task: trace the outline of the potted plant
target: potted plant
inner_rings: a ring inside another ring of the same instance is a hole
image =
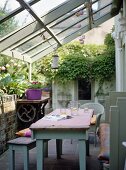
[[[31,82],[28,84],[28,88],[25,93],[26,94],[26,98],[29,100],[40,100],[42,95],[42,86],[43,86],[41,82]]]

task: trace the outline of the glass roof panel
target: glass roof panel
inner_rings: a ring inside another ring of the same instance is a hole
[[[111,4],[106,6],[106,4],[104,6],[102,6],[102,10],[99,5],[99,9],[101,9],[101,10],[98,11],[95,11],[95,14],[93,15],[93,19],[96,20],[99,18],[109,13],[110,13],[112,6]],[[100,4],[101,5],[101,4]]]
[[[21,12],[15,16],[16,21],[18,22],[18,26],[21,27],[22,27],[36,20],[31,16],[27,10],[25,10]]]
[[[106,0],[108,1],[103,0],[99,0],[99,2],[100,8],[101,8],[111,3],[113,1],[111,0]]]
[[[36,20],[34,18],[31,14],[28,14],[30,13],[26,10],[25,10],[21,12],[16,15],[10,19],[10,23],[12,20],[16,23],[14,27],[10,29],[8,29],[5,31],[4,32],[6,33],[0,32],[0,38],[1,38],[10,33],[13,31],[16,31],[14,30],[19,29],[24,26]],[[33,5],[32,4],[32,8],[41,13],[44,13],[60,4],[68,0],[52,0],[49,2],[46,1],[48,0],[42,0],[37,3]],[[16,3],[15,8],[11,8],[12,11],[18,7],[20,6],[18,2],[16,0],[14,0],[13,0],[15,5],[15,1],[17,2]],[[8,21],[6,21],[2,24],[5,24],[9,22],[9,19]],[[31,0],[27,0],[28,3]],[[8,3],[9,5],[9,3],[11,0],[9,0]],[[42,12],[39,11],[44,11]],[[5,1],[7,0],[3,0]]]
[[[100,9],[99,16],[100,17],[110,12],[112,7],[111,5],[106,7],[101,10]]]
[[[95,11],[97,11],[99,6],[99,2],[95,2],[92,6],[92,10]]]
[[[48,0],[50,1],[44,0],[40,0],[40,1],[32,6],[32,8],[34,11],[39,17],[45,14],[46,13],[59,5],[60,5],[64,2],[68,0]]]
[[[62,39],[67,36],[77,31],[78,31],[78,37],[79,35],[79,30],[83,28],[88,25],[88,19],[83,20],[82,22],[80,22],[77,24],[71,27],[70,28],[63,31],[63,27],[62,26],[59,30],[58,36],[59,40]]]
[[[30,23],[31,21],[32,23],[35,19],[31,16],[27,10],[25,10],[19,13],[13,17],[12,17],[6,21],[4,22],[0,25],[2,27],[3,25],[4,29],[1,31],[0,29],[0,38],[1,38],[10,33]],[[13,25],[11,24],[13,21]]]
[[[24,43],[17,48],[18,51],[23,52],[28,50],[28,52],[30,47],[31,53],[35,51],[34,50],[37,51],[35,50],[39,50],[39,44],[41,44],[45,41],[46,41],[50,38],[52,37],[48,34],[48,32],[43,31],[45,32],[40,32],[39,30],[38,34],[39,35],[37,35],[31,39],[27,39],[26,43]],[[33,51],[32,49],[33,48]]]
[[[42,49],[36,53],[31,56],[32,62],[36,61],[36,60],[40,59],[48,54],[52,52],[56,49],[58,44],[56,43],[51,45],[50,44],[45,48],[42,47]]]
[[[27,10],[22,11],[19,14],[15,13],[10,17],[15,16],[9,20],[4,22],[5,25],[13,20],[16,25],[12,28],[7,30],[5,34],[0,32],[1,37],[5,35],[9,38],[2,38],[1,41],[0,50],[3,51],[9,48],[12,52],[12,50],[16,50],[23,55],[27,54],[31,57],[33,62],[45,55],[55,50],[57,43],[60,45],[68,42],[80,36],[94,27],[94,25],[100,24],[111,17],[110,13],[111,9],[111,5],[107,6],[113,0],[104,1],[106,0],[92,0],[93,4],[88,3],[86,7],[86,3],[90,1],[82,0],[77,1],[75,0],[43,0],[37,1],[39,0],[32,0],[35,1],[31,7],[33,10],[32,16]],[[9,13],[14,10],[19,7],[20,7],[19,3],[15,0],[1,0],[7,2],[7,6],[11,1],[10,9]],[[34,14],[34,11],[38,16],[37,18]],[[105,20],[103,18],[104,15],[106,15]],[[22,29],[15,30],[20,27]],[[44,27],[42,22],[46,25]],[[31,0],[27,0],[29,3]],[[42,17],[40,21],[39,17]],[[34,16],[37,20],[36,22]],[[15,32],[11,33],[14,30]],[[7,35],[8,33],[12,34]],[[14,5],[15,3],[18,5]],[[1,8],[1,1],[0,6]],[[11,2],[14,1],[14,3]],[[12,6],[13,3],[13,7]]]
[[[41,51],[46,49],[50,47],[54,44],[54,41],[53,41],[53,44],[51,45],[50,41],[45,41],[45,42],[39,43],[39,45],[35,48],[27,53],[28,55],[32,56],[32,55],[35,55],[38,51]],[[53,48],[53,47],[52,47]],[[54,50],[54,49],[53,50]]]
[[[74,16],[72,17],[71,17],[65,20],[59,24],[54,26],[53,28],[52,26],[53,31],[55,34],[59,32],[60,31],[62,31],[70,27],[72,27],[72,29],[79,28],[80,28],[82,23],[82,25],[85,24],[83,21],[84,19],[82,15],[82,17],[78,17]],[[82,22],[80,22],[81,20]]]
[[[83,5],[81,6],[77,8],[76,8],[68,13],[67,13],[63,16],[54,21],[52,24],[56,24],[61,21],[63,21],[69,19],[69,18],[73,20],[72,17],[73,17],[75,21],[75,18],[79,20],[81,18],[86,16],[87,15],[86,8],[85,10],[84,5]]]
[[[20,4],[15,0],[1,0],[0,3],[0,8],[6,11],[8,12],[6,13],[8,13],[18,8],[19,6],[20,8]]]
[[[84,23],[84,25],[86,24],[82,21],[86,18],[87,14],[86,9],[85,10],[84,5],[81,6],[77,8],[76,8],[70,12],[56,20],[50,24],[49,25],[54,33],[56,34],[69,28],[71,27],[73,28],[71,29],[80,28],[82,23],[83,26]]]

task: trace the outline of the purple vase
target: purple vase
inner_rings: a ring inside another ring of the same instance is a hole
[[[27,89],[25,95],[26,93],[26,98],[29,100],[40,100],[42,95],[42,90],[40,89]]]

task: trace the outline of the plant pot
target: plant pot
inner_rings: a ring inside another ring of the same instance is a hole
[[[27,89],[25,95],[26,93],[26,98],[29,100],[40,100],[42,95],[42,90],[40,89]]]

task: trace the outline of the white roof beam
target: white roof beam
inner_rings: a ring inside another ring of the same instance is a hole
[[[13,58],[17,58],[17,59],[25,61],[29,63],[33,62],[31,60],[31,59],[27,54],[21,55],[21,53],[19,53],[19,52],[14,50],[12,51],[9,49],[6,50],[0,53],[6,55]]]
[[[97,22],[96,20],[95,23],[91,26],[94,28],[95,27],[107,20],[108,17],[110,19],[111,18],[111,14],[107,14],[109,15],[105,15],[104,17],[100,17],[101,19],[100,18],[100,23],[98,22],[98,25]],[[79,22],[81,22],[81,21],[86,19],[89,17],[84,17],[86,18],[81,19],[77,22],[73,24],[72,23],[69,27],[65,28],[61,31],[58,31],[60,32],[55,35],[60,36],[60,34],[61,34],[65,31],[69,29],[75,25]],[[32,47],[22,53],[23,54],[30,52],[39,46],[43,45],[41,44],[45,42],[41,42]],[[90,27],[87,25],[84,26],[84,27],[79,30],[78,31],[82,34],[90,30]],[[112,4],[108,4],[110,5],[107,5],[101,8],[103,9]],[[101,10],[100,8],[99,10],[98,10],[95,12],[93,13],[95,14]],[[48,41],[52,39],[51,36],[48,40]],[[73,38],[72,40],[78,37],[78,35],[77,33],[77,37]],[[83,30],[84,28],[84,32],[81,32],[81,30]],[[38,53],[36,52],[37,53],[33,55],[35,55]],[[99,21],[99,19],[97,20]],[[65,37],[64,38],[65,40]],[[63,40],[62,41],[63,43]],[[52,46],[52,43],[51,44]]]
[[[82,10],[86,8],[87,7],[83,7],[85,6],[83,5],[84,6],[79,9],[77,9],[73,11],[68,15],[66,15],[61,19],[57,21],[56,22],[51,24],[50,27],[53,31],[53,27],[67,19],[74,15],[75,15],[76,12]],[[19,43],[18,43],[14,46],[11,47],[11,49],[14,49],[27,42],[33,38],[39,35],[44,33],[44,29],[42,29],[40,33],[38,30],[38,32],[27,38],[26,38]],[[42,41],[38,43],[32,47],[29,48],[22,53],[22,54],[27,53],[32,50],[36,48],[38,45],[39,47],[39,43],[41,45],[44,41]],[[72,26],[71,24],[71,27],[82,21],[88,17],[81,19],[73,24]],[[96,3],[98,0],[96,0],[92,2],[92,4]],[[69,27],[63,30],[62,29],[62,33],[63,31],[69,29]],[[60,34],[58,33],[56,34],[54,35],[56,35]],[[48,40],[50,39],[48,36]],[[47,41],[46,39],[45,42],[46,41]]]
[[[41,29],[40,23],[39,25],[37,22],[33,22],[35,23],[30,23],[27,28],[27,26],[26,26],[22,28],[15,31],[7,36],[3,37],[5,38],[0,39],[0,51],[4,51],[5,50],[13,45],[15,45],[29,35],[31,35],[40,29]]]
[[[32,59],[32,63],[44,57],[50,53],[54,51],[55,48],[57,48],[57,44],[56,42],[53,46],[52,48],[52,46],[48,46],[46,49],[46,50],[39,51],[36,55],[32,56],[31,61]]]
[[[79,36],[78,33],[80,33],[80,35],[85,33],[89,31],[89,27],[87,24],[86,26],[80,29],[65,37],[61,40],[60,40],[62,44],[65,44],[75,39]],[[41,52],[34,54],[34,56],[31,56],[32,63],[33,62],[34,62],[48,54],[52,52],[53,51],[54,51],[52,47],[52,46],[56,46],[56,43],[51,46],[47,48]],[[111,14],[109,13],[105,15],[94,21],[94,24],[91,26],[95,28],[96,26],[100,25],[104,22],[110,19],[111,18],[112,18]]]
[[[41,18],[38,17],[36,13],[32,10],[28,3],[27,3],[23,0],[17,0],[29,13],[33,16],[44,29],[53,37],[60,47],[61,45],[61,43],[60,42],[50,29],[45,25],[41,19]]]
[[[40,33],[40,31],[33,34],[28,37],[25,38],[21,41],[10,47],[11,50],[13,50],[17,48],[25,43],[29,42],[31,40],[37,36],[42,35],[43,34],[45,30],[43,28]]]
[[[2,51],[19,42],[25,38],[26,37],[34,33],[40,29],[41,29],[41,25],[39,24],[35,21],[22,28],[17,30],[14,32],[8,35],[0,40],[0,51]],[[68,1],[67,1],[56,8],[52,10],[42,17],[41,16],[41,20],[45,23],[43,24],[47,25],[54,21],[60,17],[64,15],[74,9],[83,4],[87,0],[78,0],[80,1],[74,0],[70,0]]]

